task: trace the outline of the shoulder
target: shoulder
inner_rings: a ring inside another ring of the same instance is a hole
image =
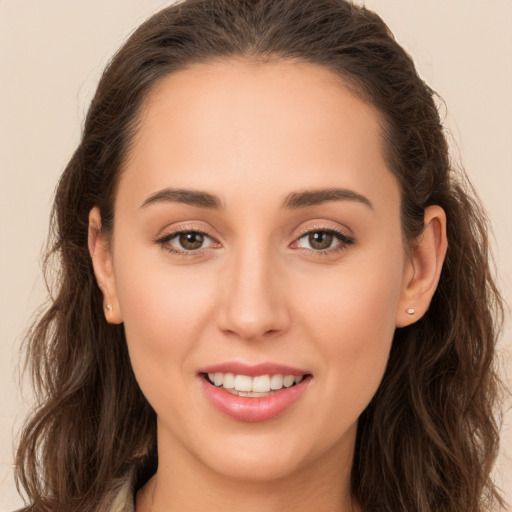
[[[101,501],[98,506],[95,512],[134,512],[135,508],[134,504],[134,500],[137,478],[137,472],[135,468],[121,478],[116,479],[109,491]],[[14,512],[31,512],[33,507],[30,506],[13,511]]]

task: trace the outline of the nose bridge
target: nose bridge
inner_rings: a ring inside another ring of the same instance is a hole
[[[234,249],[227,263],[226,276],[225,289],[222,310],[219,315],[219,326],[222,330],[232,332],[245,339],[256,339],[270,333],[285,330],[289,319],[283,291],[283,276],[279,266],[278,257],[271,248],[253,236],[242,242]]]

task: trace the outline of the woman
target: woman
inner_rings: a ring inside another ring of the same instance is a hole
[[[498,384],[492,363],[501,303],[488,267],[485,217],[462,179],[451,168],[433,93],[419,78],[410,59],[376,14],[340,0],[215,0],[191,0],[161,11],[137,30],[106,69],[88,113],[81,142],[58,185],[54,213],[55,238],[49,256],[61,258],[62,272],[54,302],[32,331],[28,351],[43,400],[22,434],[17,457],[17,476],[35,510],[216,510],[429,511],[481,511],[501,501],[489,476],[499,440],[494,416]]]

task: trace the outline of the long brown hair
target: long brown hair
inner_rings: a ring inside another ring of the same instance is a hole
[[[499,383],[494,364],[495,344],[503,307],[490,270],[486,217],[463,173],[452,168],[434,93],[418,76],[411,58],[395,41],[389,29],[375,13],[342,0],[188,0],[162,10],[138,28],[111,61],[100,82],[86,118],[82,139],[60,180],[56,194],[45,270],[60,269],[52,279],[54,294],[46,311],[31,329],[27,338],[27,356],[39,403],[22,432],[17,453],[16,477],[34,511],[94,511],[111,486],[132,468],[155,457],[155,415],[137,385],[130,365],[123,328],[104,322],[101,293],[96,283],[87,246],[88,212],[99,205],[106,234],[112,231],[116,185],[137,124],[140,105],[160,78],[198,62],[235,57],[256,60],[296,59],[324,66],[340,76],[354,94],[376,107],[382,115],[387,162],[401,185],[404,243],[411,243],[422,232],[425,207],[439,204],[447,214],[449,248],[438,288],[427,313],[416,324],[396,330],[387,370],[374,398],[360,418],[352,476],[352,490],[365,512],[480,512],[502,502],[489,476],[498,448],[497,408],[499,404]]]

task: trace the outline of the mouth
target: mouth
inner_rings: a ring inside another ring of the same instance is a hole
[[[253,398],[266,397],[277,393],[284,389],[291,388],[300,384],[303,380],[311,378],[311,374],[301,374],[297,375],[291,374],[265,374],[252,376],[241,374],[217,372],[201,373],[201,377],[206,380],[209,384],[236,396]]]
[[[221,413],[239,421],[248,422],[254,422],[270,420],[279,416],[291,409],[304,395],[308,395],[307,391],[310,387],[313,375],[297,368],[270,363],[265,363],[253,366],[235,362],[231,362],[200,369],[198,376],[204,393],[211,405]]]

